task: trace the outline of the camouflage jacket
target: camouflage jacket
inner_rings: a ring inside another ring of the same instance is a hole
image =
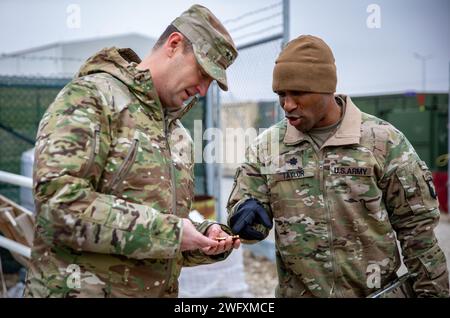
[[[234,187],[228,202],[229,218],[234,214],[240,204],[249,198],[255,198],[263,204],[275,225],[276,255],[279,283],[276,293],[277,297],[365,297],[395,279],[401,261],[396,242],[396,235],[400,242],[405,264],[414,278],[414,289],[418,296],[448,296],[448,275],[445,256],[439,247],[433,231],[438,222],[440,214],[430,171],[401,132],[388,123],[360,111],[347,96],[341,96],[346,102],[345,114],[341,125],[320,149],[315,149],[309,136],[300,132],[284,120],[264,132],[248,150],[245,163],[237,170]],[[268,231],[258,224],[254,226],[266,235]]]
[[[25,296],[32,297],[176,297],[178,293],[178,277],[182,266],[205,264],[224,259],[230,253],[209,257],[199,251],[180,252],[182,219],[188,217],[194,193],[192,140],[178,119],[189,107],[176,114],[165,114],[153,86],[150,72],[136,69],[139,58],[131,49],[104,49],[88,60],[79,73],[59,94],[44,115],[38,130],[35,153],[34,182],[37,222],[31,267],[28,275]],[[197,224],[198,230],[204,233],[211,222]]]

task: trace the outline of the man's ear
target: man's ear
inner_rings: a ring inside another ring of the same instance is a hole
[[[173,32],[168,38],[164,46],[166,53],[170,58],[174,55],[176,51],[180,50],[181,52],[183,49],[183,45],[184,37],[181,33],[177,32]]]

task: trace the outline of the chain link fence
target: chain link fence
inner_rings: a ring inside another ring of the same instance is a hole
[[[22,77],[0,76],[0,170],[17,174],[21,174],[21,159],[22,153],[34,147],[36,132],[42,115],[61,89],[70,80],[66,78],[52,78]],[[19,202],[20,192],[19,187],[11,185],[0,183],[0,193],[8,197],[14,201]]]
[[[237,36],[231,35],[238,41],[245,38],[248,42],[238,45],[239,56],[235,62],[227,71],[229,91],[220,93],[221,129],[224,137],[223,142],[223,155],[221,168],[221,221],[226,221],[225,205],[232,189],[234,175],[240,164],[244,161],[246,148],[251,144],[258,135],[281,119],[282,112],[276,95],[272,90],[272,75],[275,61],[281,51],[284,41],[284,33],[282,21],[275,22],[266,20],[276,18],[281,20],[282,13],[278,12],[281,8],[282,2],[272,5],[242,16],[241,26],[234,29],[239,31],[244,29],[248,34]],[[273,232],[268,239],[257,244],[247,247],[257,255],[263,255],[270,259],[274,259],[274,253]],[[255,27],[260,21],[265,24],[259,31],[248,30],[247,26]],[[248,16],[252,16],[254,23],[244,21]],[[259,14],[262,14],[268,18],[258,18]],[[239,17],[232,21],[239,21]],[[270,29],[266,26],[270,24]]]
[[[226,221],[226,213],[224,207],[232,190],[233,178],[236,170],[245,158],[245,150],[261,132],[279,121],[282,113],[277,97],[272,90],[272,76],[274,63],[282,48],[283,39],[281,36],[272,38],[266,41],[259,41],[254,45],[247,46],[239,50],[239,57],[227,73],[230,91],[221,93],[221,124],[224,135],[224,162],[222,166],[222,194],[221,201],[222,209],[221,213],[222,217],[221,221]],[[273,230],[269,235],[268,239],[257,244],[246,247],[257,255],[262,255],[274,261],[274,235]]]
[[[258,134],[278,121],[280,110],[278,99],[272,90],[272,75],[274,63],[281,50],[282,38],[278,37],[239,50],[239,56],[228,72],[228,79],[230,90],[221,94],[221,123],[225,138],[223,147],[228,158],[224,158],[223,171],[223,177],[232,177],[237,168],[244,158],[245,147],[241,147],[237,141],[242,131],[248,137],[245,146],[255,137],[254,133]]]
[[[276,123],[280,118],[281,111],[277,97],[272,90],[272,74],[275,61],[281,51],[283,44],[286,40],[288,30],[286,20],[287,5],[282,1],[278,1],[228,20],[224,22],[237,44],[239,55],[236,61],[227,71],[229,91],[220,93],[221,126],[223,137],[222,177],[229,178],[233,176],[237,168],[244,158],[246,148],[261,132]]]

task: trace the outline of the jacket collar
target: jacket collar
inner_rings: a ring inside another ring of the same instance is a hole
[[[360,142],[361,134],[361,122],[362,116],[361,112],[348,96],[340,95],[340,96],[346,103],[345,113],[342,122],[335,133],[324,144],[321,149],[327,146],[339,146],[357,144]],[[309,137],[305,134],[298,130],[287,121],[287,128],[283,143],[287,145],[295,145],[305,140],[309,141]]]

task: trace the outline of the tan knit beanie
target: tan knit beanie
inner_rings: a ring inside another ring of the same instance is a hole
[[[299,91],[319,93],[333,93],[336,91],[337,79],[335,60],[332,52],[329,46],[321,39],[310,35],[302,35],[288,43],[278,57],[273,73],[273,91]]]

